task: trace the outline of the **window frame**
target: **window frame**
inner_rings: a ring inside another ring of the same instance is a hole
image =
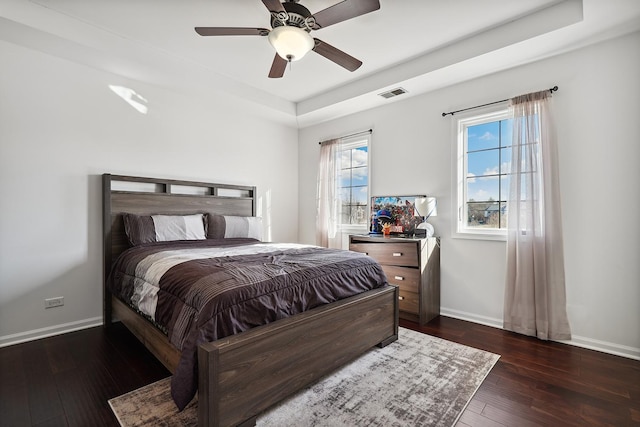
[[[339,149],[336,155],[341,156],[343,151],[350,150],[362,147],[367,147],[367,184],[366,182],[367,192],[365,210],[366,218],[369,218],[371,193],[371,133],[367,133],[362,135],[357,135],[341,139]],[[363,224],[352,224],[339,222],[337,225],[340,232],[349,233],[357,233],[368,232],[369,228],[369,222],[368,220]],[[338,193],[343,187],[338,186]],[[340,214],[340,218],[342,218],[342,214]]]
[[[467,225],[468,212],[467,207],[467,188],[466,181],[468,173],[468,153],[467,128],[477,125],[495,122],[513,118],[507,105],[498,105],[491,108],[485,108],[479,111],[468,112],[454,116],[453,126],[456,143],[454,145],[453,187],[456,195],[452,198],[454,204],[453,211],[457,217],[452,223],[453,227],[452,237],[456,238],[486,240],[507,241],[507,228],[474,228]],[[497,186],[501,187],[501,181]]]

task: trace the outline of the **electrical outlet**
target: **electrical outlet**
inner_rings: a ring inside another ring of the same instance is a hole
[[[53,298],[45,299],[45,309],[50,308],[62,306],[64,305],[64,297],[57,297]]]

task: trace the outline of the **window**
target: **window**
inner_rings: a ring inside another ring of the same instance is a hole
[[[340,216],[341,228],[356,226],[368,226],[368,211],[369,165],[368,153],[370,134],[366,135],[343,139],[338,154],[340,158],[338,159],[339,171],[339,191],[341,216]]]
[[[512,121],[506,108],[495,112],[459,118],[457,122],[458,139],[457,150],[457,206],[458,218],[455,233],[457,237],[496,239],[504,239],[506,235],[507,203],[510,181],[510,171],[512,136]]]

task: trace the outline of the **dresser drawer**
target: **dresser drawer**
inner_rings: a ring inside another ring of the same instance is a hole
[[[420,276],[420,272],[417,268],[382,265],[383,270],[385,273],[388,282],[393,285],[399,286],[401,291],[403,290],[416,293],[419,293]]]
[[[398,302],[399,310],[407,312],[418,315],[419,311],[419,293],[404,291],[401,287],[399,290],[399,300]]]
[[[414,243],[351,243],[350,250],[367,254],[381,264],[402,266],[419,267],[418,252]]]

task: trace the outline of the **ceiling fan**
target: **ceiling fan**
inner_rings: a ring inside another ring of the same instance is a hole
[[[305,54],[312,50],[350,71],[354,71],[362,65],[361,61],[319,39],[310,36],[310,31],[320,29],[380,9],[379,0],[345,0],[313,14],[296,0],[287,0],[282,3],[278,0],[261,0],[271,14],[271,30],[264,28],[221,27],[195,27],[195,31],[202,36],[255,35],[268,37],[269,41],[277,52],[274,58],[269,74],[269,78],[279,78],[283,76],[287,63],[301,59]]]

